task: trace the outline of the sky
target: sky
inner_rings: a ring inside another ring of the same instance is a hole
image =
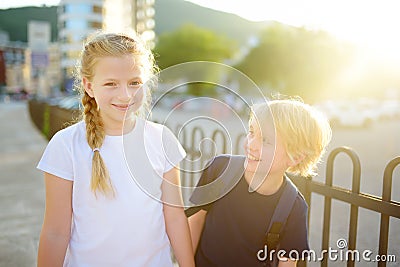
[[[333,35],[337,37],[357,44],[361,47],[373,49],[378,53],[385,57],[400,59],[400,34],[398,34],[400,27],[400,17],[397,13],[400,8],[400,0],[249,0],[243,1],[221,0],[189,0],[200,5],[223,11],[237,14],[249,20],[257,21],[268,20],[274,20],[294,26],[302,26],[312,29],[321,29],[329,32]],[[0,8],[18,7],[23,6],[32,5],[33,0],[2,0],[0,3]],[[57,5],[61,0],[34,0],[35,5]]]

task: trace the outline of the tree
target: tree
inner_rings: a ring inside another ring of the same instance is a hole
[[[172,32],[160,35],[155,48],[154,51],[159,68],[163,69],[182,63],[194,61],[208,61],[221,63],[224,60],[232,57],[236,46],[235,42],[206,29],[200,28],[191,24],[187,24]],[[214,85],[210,84],[196,82],[189,85],[189,93],[196,95],[213,95],[215,91]],[[207,81],[207,77],[215,77],[216,73],[209,69],[194,70],[196,71],[203,71],[202,75]],[[190,69],[186,69],[185,72],[179,75],[185,75],[185,79],[190,81],[193,74]],[[183,78],[181,77],[172,77],[175,78]]]
[[[236,45],[234,42],[209,30],[198,27],[191,24],[187,24],[172,32],[160,35],[155,48],[154,51],[157,56],[157,60],[158,66],[162,69],[178,64],[191,61],[207,61],[222,62],[223,60],[232,56]]]
[[[291,27],[276,23],[267,28],[261,35],[259,44],[251,50],[248,55],[235,67],[247,75],[261,86],[267,87],[284,94],[301,96],[304,99],[312,101],[322,94],[322,92],[328,88],[331,81],[335,79],[342,69],[348,62],[350,58],[351,49],[339,43],[326,33],[321,31],[311,31],[304,28]]]

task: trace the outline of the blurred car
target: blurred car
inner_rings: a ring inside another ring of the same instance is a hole
[[[386,100],[382,102],[379,108],[380,114],[380,119],[385,119],[383,120],[392,119],[399,119],[400,117],[400,101],[398,100]]]
[[[376,106],[371,103],[366,104],[364,101],[334,101],[330,100],[328,101],[316,104],[315,107],[323,113],[328,119],[332,127],[368,127],[372,125],[372,123],[378,120],[380,115],[379,111],[374,107]]]

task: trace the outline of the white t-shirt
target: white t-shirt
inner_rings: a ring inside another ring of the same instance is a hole
[[[67,267],[134,266],[173,266],[171,260],[169,239],[166,233],[163,212],[163,205],[159,200],[161,196],[161,184],[163,174],[178,164],[186,155],[184,150],[170,130],[164,126],[138,118],[135,127],[130,133],[120,136],[106,136],[100,151],[102,157],[109,172],[112,184],[116,194],[114,198],[107,197],[97,192],[97,198],[90,188],[92,160],[93,153],[86,140],[85,122],[80,122],[56,133],[49,143],[38,165],[39,169],[64,179],[73,181],[72,205],[73,211],[71,238],[64,263]]]

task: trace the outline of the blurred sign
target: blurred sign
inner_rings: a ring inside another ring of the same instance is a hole
[[[28,40],[29,48],[33,51],[47,51],[50,42],[51,36],[51,27],[49,22],[43,21],[29,21],[28,24]]]
[[[31,56],[31,63],[32,67],[47,67],[49,63],[48,53],[46,52],[36,52],[32,51]]]

